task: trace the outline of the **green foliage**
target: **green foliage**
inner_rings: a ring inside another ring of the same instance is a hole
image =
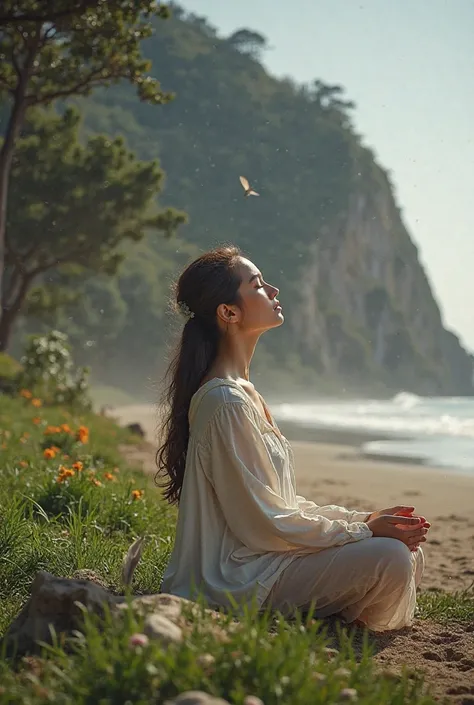
[[[0,441],[2,457],[2,470],[0,481],[0,634],[28,595],[32,579],[38,570],[45,569],[58,575],[71,576],[78,569],[86,567],[94,571],[116,590],[120,589],[121,562],[125,551],[138,533],[148,536],[144,560],[137,570],[136,588],[140,591],[158,591],[163,567],[168,555],[171,538],[174,534],[174,511],[162,501],[152,477],[147,478],[137,469],[126,465],[117,448],[118,444],[130,443],[132,439],[129,433],[115,426],[109,419],[76,408],[35,406],[32,399],[0,396]],[[132,490],[140,490],[144,494],[135,500]],[[44,454],[45,446],[54,452]],[[63,469],[72,470],[73,474],[65,474]]]
[[[127,0],[116,0],[105,2],[76,3],[76,13],[64,2],[58,3],[46,21],[29,19],[36,12],[41,13],[41,4],[34,0],[3,0],[2,9],[4,20],[8,13],[25,14],[26,20],[2,23],[2,46],[0,56],[0,89],[10,95],[14,103],[20,96],[19,85],[24,91],[25,107],[49,103],[61,97],[89,94],[94,87],[125,79],[134,85],[141,100],[157,104],[167,102],[172,96],[162,91],[158,81],[147,75],[151,65],[141,56],[141,42],[152,34],[151,18],[167,16],[166,10],[152,0],[142,0],[138,3],[131,3]],[[59,14],[61,9],[69,9],[69,13]]]
[[[77,274],[81,274],[81,268],[113,275],[124,255],[118,250],[124,239],[137,241],[142,238],[146,229],[159,229],[170,235],[177,225],[185,220],[184,215],[168,209],[163,212],[154,212],[153,205],[162,183],[163,175],[156,162],[143,162],[136,160],[132,152],[127,150],[121,138],[110,139],[102,136],[91,137],[84,147],[78,141],[79,114],[70,108],[62,117],[49,113],[38,113],[30,120],[18,145],[12,172],[8,226],[8,264],[13,268],[18,261],[30,273],[38,273],[67,264],[78,266]],[[31,231],[36,232],[35,244],[31,246]],[[25,204],[25,193],[29,197]]]
[[[104,1],[102,0],[17,0],[13,2],[9,0],[4,0],[0,14],[0,26],[9,25],[17,26],[27,22],[53,22],[58,20],[62,20],[81,13],[88,9],[94,9]],[[167,16],[167,8],[162,6],[163,16]],[[114,0],[110,0],[108,5],[115,5]]]
[[[20,364],[8,354],[0,352],[0,393],[14,394],[18,391],[20,375],[22,369]]]
[[[383,702],[389,705],[432,705],[435,700],[422,692],[423,681],[419,675],[404,673],[398,677],[391,674],[378,674],[370,658],[370,647],[364,642],[359,662],[351,637],[339,630],[340,651],[336,658],[330,658],[329,639],[319,623],[309,618],[291,625],[280,618],[273,619],[268,615],[259,615],[251,609],[237,625],[231,616],[221,616],[217,627],[203,609],[197,609],[184,615],[190,627],[185,643],[166,647],[146,639],[144,645],[134,646],[138,636],[143,638],[144,618],[134,615],[130,610],[117,617],[108,612],[102,622],[86,613],[84,631],[73,639],[68,653],[57,637],[53,646],[45,649],[42,658],[25,659],[20,679],[4,664],[0,671],[12,705],[20,703],[26,695],[32,705],[59,699],[65,705],[71,704],[130,702],[148,705],[167,702],[180,693],[198,689],[240,705],[248,695],[258,695],[268,705],[286,702],[297,704],[354,701],[367,705]],[[218,630],[229,634],[225,641],[216,636]]]
[[[92,273],[111,276],[115,274],[124,256],[123,245],[125,241],[139,241],[147,230],[159,230],[170,236],[178,225],[186,220],[184,214],[170,209],[158,211],[155,199],[161,188],[163,175],[157,163],[139,161],[126,149],[122,138],[91,137],[83,147],[78,140],[79,116],[76,110],[68,109],[63,116],[42,112],[32,114],[15,152],[11,177],[5,258],[4,297],[8,310],[2,323],[12,325],[28,296],[27,313],[41,316],[76,303],[80,297],[81,280]],[[43,282],[31,292],[32,285],[41,276]],[[36,235],[32,243],[31,232]]]
[[[141,42],[152,34],[151,19],[168,17],[167,7],[150,0],[134,3],[124,0],[76,2],[68,5],[62,0],[56,6],[40,4],[36,0],[6,1],[2,3],[0,63],[0,99],[7,98],[8,109],[4,139],[0,151],[0,349],[5,350],[9,343],[13,323],[22,306],[33,277],[50,267],[25,275],[21,256],[14,256],[13,272],[11,261],[5,261],[8,230],[9,225],[6,221],[7,205],[11,214],[14,209],[7,196],[16,144],[25,120],[31,110],[74,95],[87,96],[96,87],[124,81],[134,86],[140,100],[154,105],[168,103],[172,95],[162,91],[158,80],[149,75],[150,64],[141,54]],[[108,141],[98,138],[89,145],[98,152],[96,160],[82,164],[82,170],[89,168],[96,178],[106,177],[98,166],[97,158],[103,157],[106,165],[110,150]],[[176,214],[169,211],[156,215],[153,225],[170,233]],[[80,191],[87,191],[85,185],[65,180],[65,184],[74,196],[68,204],[71,211],[80,201]],[[26,210],[31,217],[41,219],[45,205],[54,201],[54,195],[46,189],[47,196],[37,209],[32,203]],[[121,201],[125,229],[135,223],[130,222],[131,207],[125,198]],[[102,265],[105,271],[114,271],[120,256],[114,253]],[[120,143],[116,141],[114,153],[121,164],[129,158]],[[83,232],[77,243],[76,254],[80,260],[86,256]],[[142,186],[146,189],[147,175],[142,168],[141,173],[145,180]],[[9,281],[5,298],[4,273]],[[58,224],[50,221],[56,228],[61,227],[61,216]],[[55,215],[65,215],[59,208]]]
[[[468,589],[451,593],[446,593],[440,590],[432,590],[424,592],[420,597],[418,607],[418,615],[420,619],[434,619],[442,623],[456,622],[472,622],[474,619],[474,582]]]
[[[9,355],[5,353],[0,353],[0,378],[5,379],[14,379],[22,369],[20,363],[13,358]]]
[[[24,355],[21,360],[23,366],[19,382],[24,389],[33,391],[45,404],[64,404],[88,408],[92,405],[88,395],[88,377],[89,371],[85,368],[75,369],[67,336],[61,332],[52,330],[47,336],[33,336],[26,347]]]

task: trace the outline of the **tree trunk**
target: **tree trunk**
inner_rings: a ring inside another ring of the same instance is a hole
[[[33,280],[36,275],[34,272],[29,272],[22,277],[21,282],[18,288],[18,292],[13,302],[2,309],[2,313],[0,321],[0,352],[5,352],[10,342],[14,324],[19,313],[22,307],[29,289]]]
[[[10,341],[13,328],[13,323],[16,316],[12,315],[11,309],[3,309],[0,321],[0,352],[5,352],[7,349]]]
[[[0,308],[2,319],[5,314],[5,309],[3,305],[3,279],[5,255],[8,191],[12,162],[15,149],[15,144],[21,129],[27,105],[26,93],[33,63],[38,49],[39,37],[29,49],[24,65],[20,71],[18,82],[13,98],[13,103],[6,129],[3,143],[0,150]]]

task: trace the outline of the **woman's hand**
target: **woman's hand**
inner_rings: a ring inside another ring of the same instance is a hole
[[[372,513],[366,522],[375,537],[386,537],[398,539],[404,543],[410,550],[415,551],[421,543],[425,542],[430,525],[424,517],[420,517],[412,516],[415,507],[398,506]]]
[[[403,505],[398,505],[393,507],[388,508],[377,511],[369,515],[367,522],[378,517],[386,515],[405,516],[412,517],[416,507],[411,507]],[[418,517],[421,519],[422,517]]]

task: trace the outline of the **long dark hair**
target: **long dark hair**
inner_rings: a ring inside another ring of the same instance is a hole
[[[236,246],[224,246],[205,253],[191,263],[180,276],[175,289],[175,304],[187,318],[178,344],[167,371],[168,385],[164,395],[166,414],[163,424],[164,440],[157,453],[158,472],[156,478],[164,475],[164,495],[170,503],[178,503],[183,483],[189,435],[188,414],[191,400],[216,358],[222,333],[217,322],[216,312],[219,304],[239,304],[239,290],[241,279],[236,269],[241,252]]]

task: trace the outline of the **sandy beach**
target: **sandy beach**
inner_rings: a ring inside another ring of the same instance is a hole
[[[357,437],[332,433],[324,435],[280,424],[281,430],[292,443],[296,464],[298,492],[319,504],[332,503],[368,511],[404,504],[416,507],[416,512],[426,517],[433,525],[425,545],[426,569],[420,591],[439,590],[454,592],[468,588],[474,581],[474,477],[420,465],[364,457],[359,450]],[[426,672],[426,679],[438,696],[463,705],[474,704],[474,625],[442,625],[428,621],[416,621],[412,629],[376,636],[374,642],[377,663],[382,667],[397,670],[407,663]],[[139,422],[145,431],[147,442],[132,452],[131,460],[142,462],[145,471],[156,473],[154,458],[156,447],[157,412],[152,406],[135,405],[114,409],[113,416],[122,424]]]
[[[298,492],[319,504],[335,503],[352,508],[373,510],[400,504],[415,506],[416,512],[426,517],[433,524],[425,548],[427,564],[423,589],[436,588],[453,591],[468,587],[474,580],[474,477],[420,465],[364,457],[358,450],[357,443],[359,439],[357,435],[331,432],[325,435],[330,442],[323,442],[325,436],[321,434],[280,424],[281,430],[292,443],[295,456]],[[157,411],[150,405],[134,405],[114,409],[113,414],[121,424],[139,422],[146,433],[147,441],[156,448]],[[145,451],[142,459],[149,471],[155,472],[154,457]],[[316,437],[317,441],[299,439]]]

